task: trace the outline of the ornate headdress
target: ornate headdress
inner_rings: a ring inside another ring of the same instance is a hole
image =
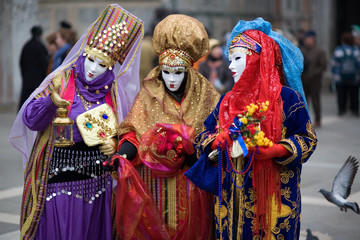
[[[98,22],[93,27],[88,38],[84,51],[84,56],[88,54],[93,55],[102,59],[110,70],[117,60],[121,65],[141,31],[142,24],[138,19],[126,12],[112,5],[110,5],[103,13]]]
[[[166,50],[159,55],[159,64],[160,66],[164,65],[172,67],[189,67],[193,66],[194,62],[194,60],[185,52],[181,50],[173,49],[170,49]]]
[[[231,43],[230,48],[229,46],[229,51],[241,51],[249,55],[253,54],[252,53],[252,51],[258,54],[262,53],[261,52],[261,45],[253,39],[245,34],[243,33],[241,33],[235,37],[234,38]]]
[[[209,49],[209,43],[208,36],[202,23],[191,17],[179,14],[173,14],[175,15],[170,15],[163,20],[155,27],[153,39],[153,44],[155,52],[159,55],[159,65],[165,65],[173,67],[177,67],[181,66],[187,68],[191,68],[194,62],[195,62],[207,53]]]
[[[253,29],[261,31],[276,41],[280,47],[284,77],[285,77],[285,85],[288,86],[298,92],[302,97],[304,102],[306,103],[306,100],[302,85],[301,76],[303,69],[303,56],[300,50],[286,38],[280,34],[276,32],[272,31],[271,24],[260,17],[252,21],[239,21],[233,30],[227,43],[227,48],[225,49],[225,53],[228,57],[229,52],[229,48],[233,39],[240,34],[248,30]]]

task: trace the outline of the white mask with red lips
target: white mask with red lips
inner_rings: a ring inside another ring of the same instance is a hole
[[[161,67],[161,71],[162,77],[164,81],[166,86],[169,90],[173,92],[177,91],[180,87],[184,79],[185,73],[185,67],[171,67],[166,65],[162,65]]]
[[[90,55],[86,57],[84,63],[84,72],[86,81],[90,82],[91,81],[95,79],[102,74],[107,70],[107,68],[103,60],[99,58],[92,56],[94,55]]]
[[[236,83],[240,78],[246,67],[246,58],[247,54],[240,51],[231,51],[233,52],[229,53],[229,60],[230,64],[228,68],[231,70],[234,79],[234,83]]]

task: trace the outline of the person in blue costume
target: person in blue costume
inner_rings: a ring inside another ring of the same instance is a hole
[[[230,63],[229,67],[232,72],[235,83],[233,89],[221,98],[216,107],[204,123],[206,130],[197,136],[194,145],[199,159],[192,168],[187,171],[185,175],[199,187],[216,195],[214,212],[216,220],[216,239],[298,239],[300,231],[301,197],[300,188],[302,164],[306,162],[314,151],[317,144],[317,138],[312,126],[300,78],[303,67],[303,57],[299,49],[281,35],[271,30],[271,24],[260,17],[252,21],[239,21],[233,30],[227,45],[226,53]],[[259,113],[259,109],[252,109],[251,104],[264,106],[260,123],[254,127],[256,132],[262,132],[269,141],[250,143],[241,130],[245,127],[252,128],[243,118],[248,112],[247,120],[254,111]]]

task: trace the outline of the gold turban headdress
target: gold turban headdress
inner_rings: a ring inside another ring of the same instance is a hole
[[[84,55],[93,55],[102,59],[105,63],[107,67],[111,68],[117,60],[121,64],[122,64],[129,51],[137,38],[140,33],[141,35],[142,22],[134,16],[120,8],[110,4],[103,12],[96,24],[91,29],[84,51]]]
[[[173,67],[181,66],[187,68],[192,67],[192,65],[209,51],[209,41],[207,33],[202,23],[194,18],[185,15],[177,14],[173,14],[162,20],[155,28],[153,38],[153,46],[156,53],[159,57],[159,65],[165,65]]]

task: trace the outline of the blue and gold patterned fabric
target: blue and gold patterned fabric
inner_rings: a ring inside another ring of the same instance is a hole
[[[225,175],[227,164],[225,153],[220,154],[220,160],[210,161],[208,156],[211,150],[210,148],[211,142],[215,139],[217,130],[219,109],[222,97],[216,107],[204,123],[206,130],[197,136],[195,143],[196,154],[199,159],[195,165],[184,174],[200,188],[216,195],[214,213],[216,221],[217,234],[216,239],[260,239],[260,237],[253,234],[254,206],[256,198],[252,183],[252,168],[247,173],[241,174],[233,173]],[[281,93],[281,97],[283,101],[283,113],[282,140],[278,143],[287,143],[288,148],[292,153],[289,157],[276,159],[276,161],[281,167],[280,175],[281,183],[281,208],[279,213],[274,199],[272,202],[272,214],[271,227],[272,231],[271,235],[271,239],[298,239],[300,230],[301,197],[300,192],[300,188],[302,164],[306,162],[314,151],[317,144],[317,138],[312,126],[306,106],[301,96],[295,91],[287,87],[283,87]],[[241,173],[249,166],[249,159],[241,157],[233,160],[236,170]],[[221,169],[217,166],[221,163]],[[219,173],[222,168],[221,175]]]

